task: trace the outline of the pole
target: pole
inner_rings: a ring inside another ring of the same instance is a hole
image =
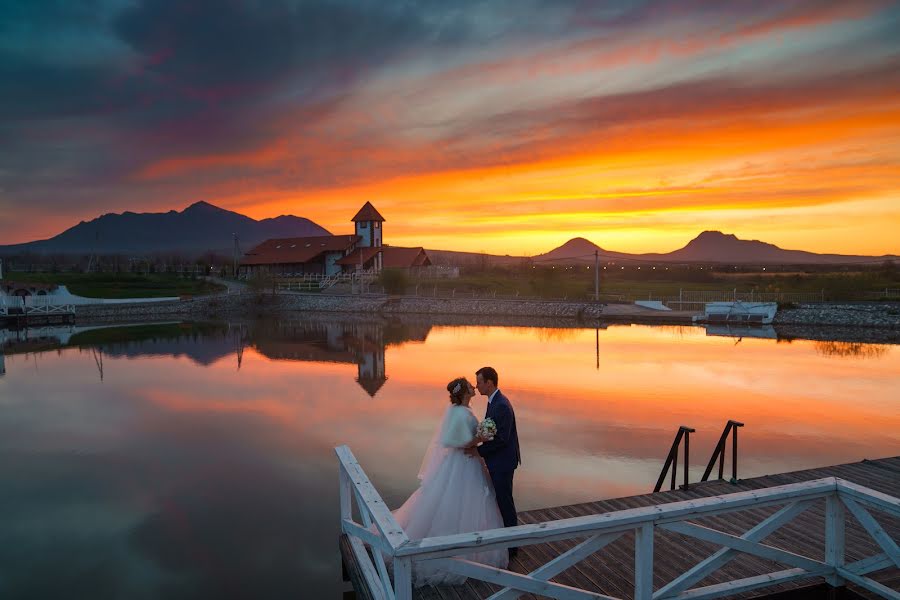
[[[236,233],[233,233],[233,262],[232,277],[237,280],[237,254],[238,242],[237,238]]]
[[[599,301],[599,254],[598,250],[595,250],[595,301]]]

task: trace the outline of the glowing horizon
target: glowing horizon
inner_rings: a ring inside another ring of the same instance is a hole
[[[44,239],[106,212],[180,210],[200,200],[259,219],[289,214],[308,218],[336,234],[351,233],[350,217],[368,200],[386,217],[386,244],[520,256],[542,253],[580,236],[608,250],[636,253],[674,251],[705,230],[717,230],[795,250],[868,255],[900,254],[896,233],[900,223],[900,69],[900,7],[875,1],[836,5],[802,1],[759,8],[725,4],[696,7],[658,2],[614,8],[549,4],[528,10],[476,4],[461,10],[433,7],[403,10],[389,2],[372,6],[349,4],[343,13],[326,3],[223,6],[204,0],[181,12],[159,4],[110,0],[94,23],[74,23],[70,14],[37,8],[14,15],[36,31],[31,37],[0,36],[0,68],[8,63],[40,83],[35,90],[17,83],[0,103],[10,152],[0,158],[0,245]],[[241,49],[201,30],[212,14],[216,25],[254,47]],[[80,43],[77,53],[61,38]]]

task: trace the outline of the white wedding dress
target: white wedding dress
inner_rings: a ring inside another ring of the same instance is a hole
[[[416,539],[499,528],[503,527],[503,521],[497,505],[494,490],[483,462],[480,458],[466,455],[463,450],[474,438],[478,420],[469,407],[452,404],[447,410],[443,420],[427,452],[419,473],[420,486],[399,509],[392,514],[410,539]],[[445,572],[419,564],[413,564],[414,586],[450,584],[455,585],[463,583],[466,577]],[[468,560],[506,569],[508,562],[508,551],[504,548],[461,556]]]

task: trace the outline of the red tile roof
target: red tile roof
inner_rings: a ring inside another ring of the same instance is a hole
[[[247,252],[239,265],[289,264],[306,263],[325,252],[331,252],[346,251],[362,238],[355,235],[337,235],[333,236],[325,236],[271,239],[266,241]]]
[[[338,265],[346,265],[350,266],[364,264],[373,258],[376,254],[382,250],[381,248],[371,247],[361,247],[354,250],[349,254],[334,262]]]
[[[382,246],[383,268],[404,268],[430,265],[431,261],[422,247],[415,247],[411,248],[388,246]]]
[[[377,221],[384,222],[385,220],[378,212],[371,203],[367,201],[354,217],[350,220],[353,222],[368,221]]]

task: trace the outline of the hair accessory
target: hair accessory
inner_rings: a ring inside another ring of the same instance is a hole
[[[454,387],[452,393],[454,394],[458,394],[461,390],[461,382],[457,382],[457,383]]]

